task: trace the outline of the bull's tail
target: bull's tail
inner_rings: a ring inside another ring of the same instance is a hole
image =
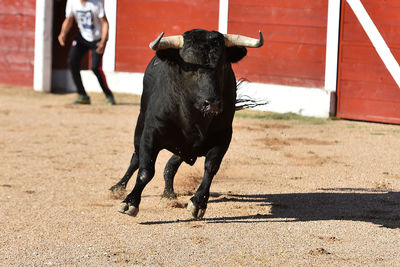
[[[264,99],[254,99],[249,96],[245,95],[239,94],[239,92],[244,82],[249,82],[245,79],[239,79],[237,83],[237,91],[238,93],[236,101],[235,108],[236,111],[244,109],[253,108],[259,106],[267,105],[270,102]]]

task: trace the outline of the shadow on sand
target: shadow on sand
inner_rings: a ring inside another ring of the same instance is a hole
[[[251,223],[274,222],[299,222],[333,220],[369,222],[388,228],[400,228],[400,192],[391,192],[359,188],[332,188],[328,189],[321,189],[322,193],[267,194],[251,195],[229,194],[217,199],[210,199],[209,204],[226,202],[247,203],[252,203],[259,206],[271,206],[269,214],[257,214],[246,216],[239,216],[208,218],[202,220],[208,223]],[[144,222],[140,224],[148,225],[189,222],[194,220],[178,220],[174,221]]]

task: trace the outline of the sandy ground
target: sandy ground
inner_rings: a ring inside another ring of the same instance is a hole
[[[120,200],[111,198],[108,189],[122,176],[128,165],[132,151],[133,133],[138,113],[138,98],[132,95],[116,95],[117,106],[106,106],[103,94],[92,94],[92,106],[78,106],[70,104],[76,96],[35,93],[29,89],[0,86],[0,266],[19,265],[28,266],[59,265],[112,266],[126,265],[153,266],[400,266],[400,126],[338,120],[305,121],[246,118],[242,115],[236,117],[234,123],[234,136],[229,150],[211,188],[212,194],[204,220],[195,221],[186,213],[185,204],[201,180],[204,160],[200,158],[193,168],[184,164],[177,174],[175,188],[180,197],[175,202],[160,199],[163,188],[163,168],[171,153],[163,151],[158,158],[155,177],[144,191],[140,213],[136,218],[118,213],[117,208]],[[132,190],[134,179],[127,187]]]

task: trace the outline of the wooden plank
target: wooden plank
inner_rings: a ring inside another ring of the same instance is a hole
[[[118,13],[118,16],[127,17],[133,19],[138,17],[142,18],[144,17],[151,18],[155,21],[163,20],[165,18],[171,18],[188,20],[189,19],[204,18],[210,16],[214,16],[218,14],[218,1],[206,1],[203,5],[197,1],[160,1],[133,1],[119,0],[118,5],[118,10],[122,13]]]
[[[191,1],[187,0],[175,1],[145,1],[119,0],[117,8],[117,29],[116,52],[116,70],[120,71],[143,72],[149,61],[155,53],[148,48],[148,44],[158,36],[162,31],[166,32],[166,36],[171,35],[181,34],[186,31],[195,28],[204,28],[210,30],[216,30],[218,27],[218,0],[208,1]]]
[[[324,80],[320,79],[316,80],[312,79],[305,79],[297,77],[275,76],[269,75],[264,73],[258,74],[243,74],[239,72],[236,72],[236,77],[239,78],[244,78],[249,81],[252,82],[259,82],[271,84],[275,84],[291,86],[295,86],[315,88],[319,88],[323,87],[324,83]]]
[[[237,5],[248,6],[271,7],[287,8],[296,9],[314,9],[321,10],[327,9],[329,3],[325,0],[316,0],[312,1],[306,0],[284,0],[286,1],[278,0],[269,0],[267,1],[263,0],[229,0],[229,4],[233,6]]]
[[[400,5],[397,7],[388,8],[388,6],[386,5],[382,5],[378,6],[374,5],[364,5],[364,6],[371,18],[377,26],[378,25],[400,25],[400,16],[397,15],[400,13]],[[358,23],[358,19],[354,16],[354,12],[345,12],[344,21],[345,24],[354,24]],[[386,18],[390,17],[391,19],[389,20]]]
[[[400,18],[398,17],[398,13],[400,10],[400,3],[396,6],[389,7],[387,4],[381,5],[372,4],[368,2],[362,1],[364,3],[364,7],[375,23],[380,24],[382,23],[388,25],[398,25]],[[349,8],[349,10],[345,9],[344,16],[344,24],[351,23],[356,23],[357,19],[355,16],[353,11]],[[389,16],[392,20],[386,20]],[[345,5],[348,5],[347,1]]]
[[[388,72],[386,68],[383,64],[374,64],[352,63],[342,62],[341,65],[342,70],[342,74],[340,78],[342,80],[346,80],[361,81],[363,80],[371,82],[377,82],[377,81],[385,83],[390,83],[393,79]]]
[[[20,33],[14,32],[9,34],[5,34],[0,29],[0,35],[2,32],[2,37],[0,37],[0,53],[6,56],[9,52],[16,51],[26,56],[28,54],[33,55],[34,51],[34,33],[30,32],[26,32]]]
[[[13,70],[9,70],[2,68],[2,71],[0,71],[0,83],[14,85],[32,87],[33,85],[33,74],[29,72],[20,72]]]
[[[0,14],[8,14],[16,16],[22,16],[20,15],[27,16],[35,16],[36,8],[36,1],[34,0],[1,0],[0,10]]]
[[[248,49],[249,56],[256,57],[264,58],[266,60],[282,59],[287,60],[291,60],[295,59],[299,61],[313,63],[318,63],[325,64],[325,46],[320,45],[306,44],[291,43],[271,42],[267,42],[262,48],[258,49]]]
[[[4,14],[0,14],[0,23],[1,27],[0,28],[2,32],[12,31],[17,32],[25,32],[29,33],[35,30],[35,18],[34,16],[26,15],[27,16],[22,15]]]
[[[323,76],[324,72],[324,64],[318,63],[312,63],[310,62],[306,64],[302,61],[296,60],[294,59],[290,60],[280,59],[270,60],[266,60],[263,58],[248,56],[242,61],[238,63],[236,69],[238,73],[247,74],[266,74],[274,76],[295,77],[302,79],[318,79]],[[303,67],[306,65],[308,67]]]
[[[377,100],[353,99],[349,99],[343,98],[343,100],[339,106],[338,115],[339,117],[344,118],[370,121],[392,123],[400,124],[400,114],[399,103],[382,102]]]
[[[344,113],[338,112],[337,115],[340,118],[353,120],[364,121],[375,122],[393,124],[400,124],[400,120],[399,119],[395,117],[377,116],[368,115],[360,114],[354,114]]]
[[[236,23],[230,21],[228,28],[229,33],[243,34],[251,37],[254,36],[260,30],[263,32],[265,41],[267,42],[272,41],[292,43],[305,44],[316,44],[325,46],[326,42],[326,28],[322,28],[304,27],[299,26],[271,25],[264,25],[253,23]]]
[[[400,89],[396,88],[396,84],[393,82],[386,83],[374,82],[363,81],[343,80],[341,82],[342,90],[342,97],[350,100],[357,99],[374,100],[378,100],[383,102],[387,102],[396,103],[400,104]]]
[[[376,51],[371,45],[367,46],[345,45],[343,43],[342,47],[341,62],[354,63],[378,64],[380,64],[382,61]]]
[[[368,37],[365,32],[359,24],[346,24],[345,29],[343,33],[343,41],[354,43],[370,43]],[[400,35],[398,34],[400,31],[400,26],[376,25],[379,31],[386,42],[390,46],[400,46]]]
[[[340,62],[342,71],[340,76],[340,80],[365,81],[372,82],[389,83],[394,85],[397,89],[397,85],[394,82],[393,78],[390,74],[375,50],[372,46],[367,47],[351,46],[345,45],[347,46],[342,46],[341,60]],[[392,49],[394,56],[398,62],[400,58],[400,49]]]
[[[342,52],[341,61],[344,62],[350,63],[351,62],[366,63],[371,64],[380,64],[383,62],[382,61],[375,49],[375,48],[370,45],[366,46],[353,45],[347,44],[343,44],[342,47]],[[398,48],[391,48],[392,53],[396,60],[400,62],[400,49]]]
[[[273,7],[263,7],[240,5],[235,6],[231,4],[229,11],[229,21],[237,23],[244,22],[262,24],[285,25],[290,25],[305,26],[325,28],[327,24],[327,16],[325,10],[319,9],[304,8],[302,9],[285,8]]]
[[[400,7],[400,2],[397,0],[362,0],[362,2],[365,6],[372,5],[383,6],[389,8],[396,7]]]
[[[33,86],[33,70],[34,48],[35,20],[35,7],[36,2],[31,0],[27,1],[21,0],[4,0],[0,6],[0,83],[27,86]]]

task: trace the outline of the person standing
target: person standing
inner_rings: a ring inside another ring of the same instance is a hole
[[[58,39],[61,46],[65,46],[66,37],[72,26],[74,19],[77,23],[79,31],[73,40],[71,48],[69,52],[68,63],[72,74],[73,80],[77,88],[78,98],[73,102],[76,104],[90,104],[90,98],[87,94],[83,85],[80,70],[80,63],[84,55],[90,50],[92,51],[92,70],[96,77],[106,97],[107,104],[114,105],[115,101],[113,94],[109,88],[102,68],[102,58],[108,38],[109,25],[106,16],[102,0],[67,0],[65,16]]]

